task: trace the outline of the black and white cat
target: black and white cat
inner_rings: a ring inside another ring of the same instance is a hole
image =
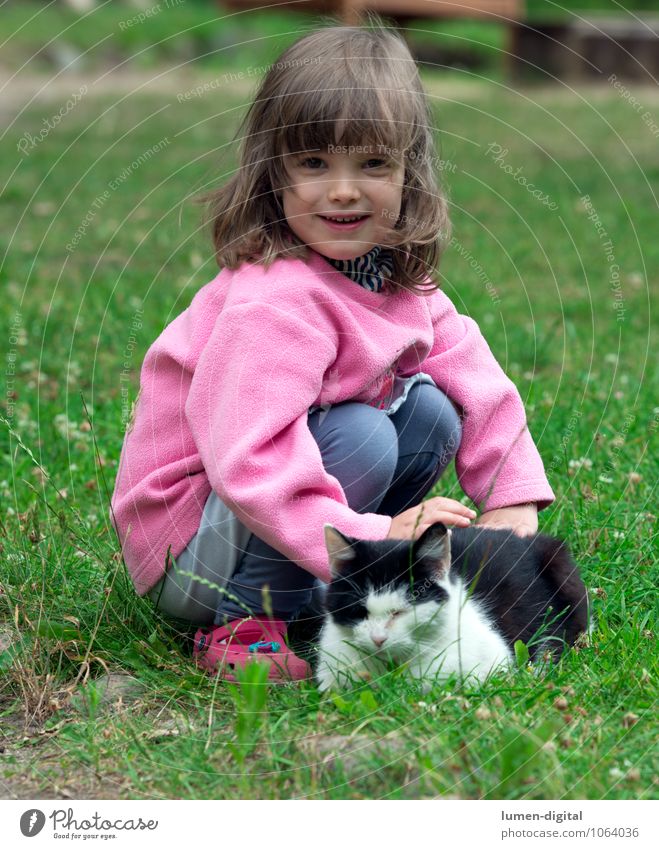
[[[566,644],[571,645],[588,627],[588,602],[586,590],[565,542],[540,534],[521,539],[510,531],[473,527],[449,531],[442,523],[435,523],[414,542],[401,540],[364,541],[346,537],[330,525],[325,525],[325,536],[333,577],[326,591],[324,620],[319,637],[316,676],[320,690],[341,689],[366,674],[374,679],[389,667],[406,665],[410,674],[427,686],[455,674],[463,681],[483,681],[494,669],[511,664],[517,639],[527,644],[531,660],[549,656],[557,659]]]

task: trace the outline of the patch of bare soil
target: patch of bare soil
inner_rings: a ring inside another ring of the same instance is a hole
[[[132,796],[130,784],[124,776],[109,773],[101,775],[79,761],[73,763],[58,744],[58,733],[68,723],[75,722],[86,709],[88,694],[82,686],[78,692],[78,701],[63,708],[58,714],[62,719],[53,725],[26,724],[26,718],[17,706],[12,711],[7,707],[3,713],[0,735],[0,799],[114,799]],[[139,700],[145,689],[143,684],[130,676],[122,673],[108,673],[93,681],[98,698],[97,713],[103,715],[118,713],[129,708]],[[165,735],[177,732],[170,721],[161,719],[152,732]]]

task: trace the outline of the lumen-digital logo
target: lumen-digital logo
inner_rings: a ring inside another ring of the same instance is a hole
[[[40,833],[44,826],[46,821],[45,815],[41,810],[35,809],[30,809],[23,813],[20,820],[20,829],[23,835],[27,837],[33,837]]]

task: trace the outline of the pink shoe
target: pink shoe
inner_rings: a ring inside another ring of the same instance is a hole
[[[231,671],[237,666],[243,668],[248,661],[257,659],[262,662],[266,662],[270,666],[268,680],[273,681],[301,680],[311,677],[311,669],[308,663],[297,656],[286,646],[287,624],[280,620],[271,620],[264,616],[257,616],[252,618],[234,620],[225,626],[218,626],[208,629],[199,629],[195,636],[195,646],[193,650],[193,657],[197,665],[230,681],[237,681]]]

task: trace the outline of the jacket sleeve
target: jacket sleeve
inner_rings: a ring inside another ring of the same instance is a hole
[[[459,314],[447,296],[440,290],[429,299],[434,336],[432,350],[421,367],[449,397],[460,406],[462,415],[462,435],[456,458],[456,469],[459,482],[465,493],[484,511],[521,503],[536,502],[539,510],[553,503],[555,497],[545,475],[543,463],[528,429],[522,400],[515,386],[499,365],[474,320]]]
[[[323,524],[328,522],[347,535],[365,539],[384,539],[390,530],[391,516],[355,512],[349,506],[339,481],[325,471],[319,447],[307,425],[308,408],[319,398],[325,371],[336,359],[334,343],[300,316],[267,303],[253,302],[222,310],[210,338],[201,355],[192,380],[185,411],[210,484],[230,510],[253,533],[284,555],[322,580],[330,579],[328,556],[324,541]]]

